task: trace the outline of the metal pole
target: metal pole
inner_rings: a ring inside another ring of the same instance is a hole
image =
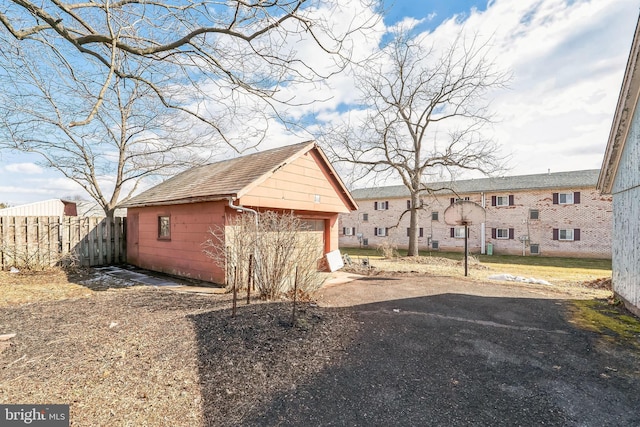
[[[233,289],[232,313],[232,317],[236,316],[237,296],[237,266],[234,267]]]
[[[464,259],[465,271],[465,277],[468,276],[468,226],[465,222],[465,238],[464,249],[465,255]]]
[[[250,298],[252,282],[253,268],[253,256],[251,253],[249,256],[248,274],[247,289],[247,295],[246,304],[250,304]]]

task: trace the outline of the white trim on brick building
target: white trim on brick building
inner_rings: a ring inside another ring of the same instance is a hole
[[[444,223],[444,210],[457,200],[469,200],[486,208],[486,223],[469,226],[469,247],[472,252],[485,253],[490,244],[493,253],[508,254],[607,258],[611,257],[612,200],[610,196],[602,196],[596,189],[599,170],[578,171],[467,180],[448,183],[431,183],[432,188],[449,188],[421,195],[422,204],[419,216],[419,249],[424,250],[462,251],[464,246],[464,230]],[[351,228],[351,235],[340,234],[340,247],[376,246],[390,240],[399,247],[406,248],[408,244],[409,215],[407,211],[398,224],[399,217],[410,207],[408,190],[403,186],[390,186],[355,190],[351,192],[361,208],[357,211],[339,216],[342,229]],[[385,234],[380,233],[380,229],[386,230]]]

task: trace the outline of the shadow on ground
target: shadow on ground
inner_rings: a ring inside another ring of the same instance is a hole
[[[342,309],[324,309],[307,305],[295,327],[286,326],[291,306],[287,304],[265,304],[241,307],[236,320],[211,311],[191,316],[198,342],[199,374],[202,392],[205,425],[298,425],[303,426],[440,425],[507,426],[522,425],[607,426],[640,426],[640,372],[637,346],[602,339],[600,334],[581,329],[570,322],[572,300],[482,297],[456,294],[439,295],[368,304]]]

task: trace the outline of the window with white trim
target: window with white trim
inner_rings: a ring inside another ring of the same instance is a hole
[[[491,206],[512,206],[515,204],[515,200],[514,195],[507,195],[505,196],[491,196]]]
[[[574,239],[574,229],[559,229],[558,236],[558,240],[573,241]]]
[[[509,204],[509,200],[508,196],[497,196],[496,199],[496,206],[508,206]]]
[[[509,239],[509,229],[507,228],[497,228],[496,231],[496,238],[499,239]]]
[[[465,236],[465,227],[455,227],[454,230],[453,237],[456,238],[464,238]]]
[[[558,196],[558,203],[561,204],[574,204],[574,194],[572,193],[559,193]],[[561,239],[564,240],[573,240],[571,239]]]
[[[376,227],[375,230],[375,236],[382,237],[388,236],[387,235],[388,229],[384,227]]]
[[[568,192],[566,193],[552,193],[553,204],[580,204],[581,200],[581,192]]]
[[[491,238],[494,239],[514,239],[515,237],[515,229],[513,228],[492,228],[491,231]]]
[[[355,227],[343,227],[343,234],[346,236],[351,236],[355,235]]]
[[[581,231],[579,228],[573,229],[561,229],[555,228],[551,231],[553,231],[553,240],[568,241],[581,241]]]
[[[374,210],[378,210],[380,211],[389,209],[389,202],[387,201],[378,201],[374,202]]]

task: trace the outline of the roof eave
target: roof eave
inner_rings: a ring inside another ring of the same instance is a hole
[[[143,207],[164,206],[169,205],[188,204],[219,201],[226,200],[230,198],[237,198],[237,193],[231,194],[217,195],[196,197],[185,198],[170,200],[166,200],[149,202],[131,203],[125,203],[119,206],[123,208],[138,208]]]
[[[597,185],[598,190],[605,194],[611,194],[614,181],[618,168],[621,156],[629,133],[631,122],[634,116],[640,92],[640,75],[637,68],[640,51],[640,19],[637,23],[631,48],[613,120]]]

